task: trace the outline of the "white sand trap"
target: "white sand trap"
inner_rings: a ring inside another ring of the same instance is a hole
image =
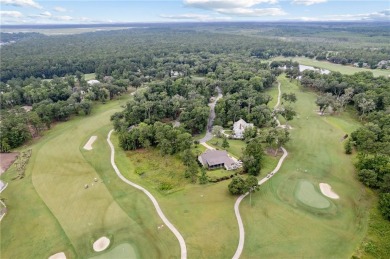
[[[66,259],[66,256],[64,252],[60,252],[58,253],[57,253],[49,257],[49,259]]]
[[[339,199],[339,197],[333,190],[332,192],[332,188],[329,184],[325,183],[321,183],[319,184],[322,194],[332,199]]]
[[[109,246],[110,242],[110,240],[106,237],[104,236],[100,238],[94,242],[93,247],[94,251],[99,252],[104,250]]]
[[[92,149],[92,144],[96,141],[97,137],[98,136],[91,136],[90,138],[83,148],[86,150],[92,150],[93,148]]]

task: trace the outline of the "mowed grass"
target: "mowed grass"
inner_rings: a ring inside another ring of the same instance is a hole
[[[84,78],[86,81],[95,79],[96,77],[95,73],[90,73],[88,74],[84,74]]]
[[[315,96],[312,92],[302,91],[297,84],[289,82],[282,74],[279,78],[282,84],[282,91],[296,92],[298,101],[294,106],[299,114],[299,117],[290,122],[294,130],[290,131],[292,140],[286,145],[289,155],[278,174],[269,181],[260,187],[260,191],[252,195],[252,208],[249,204],[249,200],[243,200],[241,207],[241,213],[246,231],[246,241],[242,258],[251,258],[255,256],[259,258],[349,258],[362,239],[367,228],[368,209],[372,200],[363,187],[356,179],[351,159],[344,152],[340,138],[347,133],[340,128],[334,126],[325,121],[329,118],[316,115]],[[317,187],[321,181],[330,184],[335,192],[340,196],[340,200],[332,200],[334,207],[325,211],[300,205],[294,196],[295,187],[301,179],[307,180]]]
[[[157,227],[161,222],[149,200],[141,192],[136,192],[129,186],[119,181],[109,163],[109,150],[104,138],[111,127],[110,115],[117,111],[121,110],[120,105],[124,103],[124,99],[102,105],[93,110],[93,114],[86,118],[76,118],[68,122],[59,124],[47,133],[39,142],[32,146],[33,150],[29,165],[26,171],[26,177],[22,180],[11,182],[7,189],[3,194],[10,209],[8,214],[1,223],[1,246],[2,258],[46,258],[52,254],[62,251],[70,258],[87,258],[97,254],[92,249],[93,242],[101,236],[105,235],[110,238],[113,246],[126,242],[133,242],[140,258],[179,257],[179,245],[171,232],[157,232]],[[82,148],[92,135],[98,135],[98,140],[94,143],[93,147],[98,149],[100,142],[102,152],[93,154],[91,165],[86,161],[83,155],[88,156]],[[100,129],[106,129],[100,136],[96,131]],[[87,183],[90,188],[83,188]]]
[[[351,75],[358,72],[372,72],[374,76],[379,77],[379,76],[383,76],[388,77],[390,74],[390,70],[376,69],[361,68],[350,66],[352,65],[344,65],[336,64],[326,61],[318,61],[313,59],[302,57],[296,57],[292,58],[286,57],[278,57],[271,59],[277,61],[284,60],[288,60],[297,61],[299,64],[321,68],[336,72],[341,72],[339,73]]]
[[[244,148],[245,150],[246,144],[243,140],[240,140],[228,139],[229,147],[225,148],[222,148],[223,139],[214,137],[213,139],[207,142],[207,144],[219,150],[225,150],[236,158],[238,159],[242,156]],[[216,144],[217,142],[217,146]]]

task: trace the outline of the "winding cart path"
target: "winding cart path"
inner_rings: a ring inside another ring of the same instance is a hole
[[[237,249],[233,257],[231,258],[236,259],[240,258],[241,255],[244,247],[245,237],[245,231],[239,209],[240,204],[243,199],[247,196],[248,196],[249,192],[248,192],[238,197],[234,206],[234,210],[237,220],[239,228],[239,241]],[[267,175],[270,177],[265,177],[258,182],[259,186],[263,184],[270,179],[278,172],[282,165],[285,159],[288,155],[288,153],[286,149],[282,147],[283,154],[274,170]],[[279,90],[277,103],[275,106],[275,110],[280,105],[281,91],[280,86],[280,82],[278,82],[278,92]],[[279,121],[275,116],[275,120],[277,121],[279,127],[281,126]]]
[[[112,129],[108,134],[107,141],[111,149],[111,164],[116,173],[121,180],[135,188],[140,190],[145,193],[152,202],[159,216],[166,226],[171,230],[178,240],[180,245],[181,253],[181,259],[186,259],[187,257],[187,250],[185,241],[181,234],[167,218],[162,211],[157,201],[153,195],[147,190],[141,186],[134,183],[130,181],[122,175],[115,163],[115,150],[110,138],[113,131]]]

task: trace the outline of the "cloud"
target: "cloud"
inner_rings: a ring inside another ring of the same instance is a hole
[[[335,15],[331,15],[320,17],[301,17],[300,20],[307,21],[389,21],[390,19],[390,9],[385,9],[385,10],[377,12],[370,13],[352,14]]]
[[[278,0],[183,0],[184,4],[189,7],[197,8],[201,9],[210,10],[222,14],[245,17],[273,16],[285,15],[286,13],[282,9],[278,8],[254,8],[261,4],[274,4],[278,3]]]
[[[292,2],[293,4],[304,5],[308,6],[311,5],[315,4],[324,3],[328,1],[326,0],[293,0]]]
[[[21,12],[15,11],[0,11],[0,16],[3,17],[18,18],[23,17],[23,14]]]
[[[230,9],[216,9],[217,12],[224,14],[240,16],[247,17],[269,16],[278,16],[284,15],[288,14],[281,9],[279,8],[265,8],[261,9],[243,8],[232,8]]]
[[[1,4],[14,6],[21,7],[30,7],[35,8],[42,9],[42,8],[39,4],[32,0],[0,0],[0,2]]]
[[[204,9],[208,9],[212,10],[217,9],[243,8],[243,7],[248,8],[262,3],[275,4],[279,1],[275,0],[184,0],[183,3],[187,6]]]
[[[67,12],[67,9],[63,7],[57,6],[58,7],[54,7],[53,10],[57,12]]]
[[[218,17],[202,14],[185,14],[171,15],[167,15],[164,14],[160,15],[160,17],[168,19],[177,20],[188,20],[207,21],[222,21],[231,20],[231,18],[229,17]]]

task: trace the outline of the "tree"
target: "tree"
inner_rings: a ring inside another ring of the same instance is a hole
[[[380,195],[379,204],[379,210],[380,210],[382,214],[385,219],[390,220],[390,193],[383,193]]]
[[[243,156],[242,159],[243,163],[244,171],[248,172],[248,174],[256,176],[259,175],[262,165],[263,158],[264,154],[264,150],[263,149],[260,141],[259,138],[255,138],[247,145],[243,152]]]
[[[372,170],[367,169],[363,169],[359,171],[358,176],[360,181],[364,184],[369,187],[378,187],[378,181],[377,177],[378,177],[376,172]]]
[[[198,166],[196,163],[190,163],[187,167],[186,171],[185,172],[185,176],[186,178],[190,178],[192,183],[196,183],[198,172],[199,167]]]
[[[283,108],[282,106],[279,112],[279,114],[281,114],[284,118],[286,121],[286,125],[288,125],[287,122],[292,120],[297,114],[295,110],[290,106],[284,106]]]
[[[224,137],[223,140],[222,144],[222,148],[224,148],[225,149],[230,147],[229,143],[226,137]]]
[[[246,185],[244,179],[239,176],[234,176],[228,186],[229,192],[234,195],[240,195],[244,193],[245,193],[246,189]]]
[[[217,137],[220,138],[222,137],[223,133],[222,134],[223,128],[223,127],[216,125],[217,126],[213,126],[212,130],[212,134]]]
[[[245,181],[246,188],[250,195],[250,206],[251,204],[251,193],[259,189],[258,181],[256,177],[252,175],[250,175]]]
[[[347,154],[352,154],[352,146],[351,139],[348,139],[345,143],[344,146],[346,155]]]
[[[204,184],[208,183],[208,178],[206,172],[206,171],[202,166],[201,171],[201,175],[199,177],[199,182],[200,184]]]
[[[283,99],[288,102],[293,103],[295,103],[297,101],[297,97],[296,97],[295,93],[282,93],[282,99]]]
[[[246,127],[243,134],[244,139],[247,141],[251,139],[256,137],[257,135],[257,128],[255,127]]]
[[[317,98],[316,103],[319,107],[320,109],[321,115],[323,115],[325,111],[328,107],[332,105],[334,99],[331,93],[327,93],[326,95],[322,95]]]

